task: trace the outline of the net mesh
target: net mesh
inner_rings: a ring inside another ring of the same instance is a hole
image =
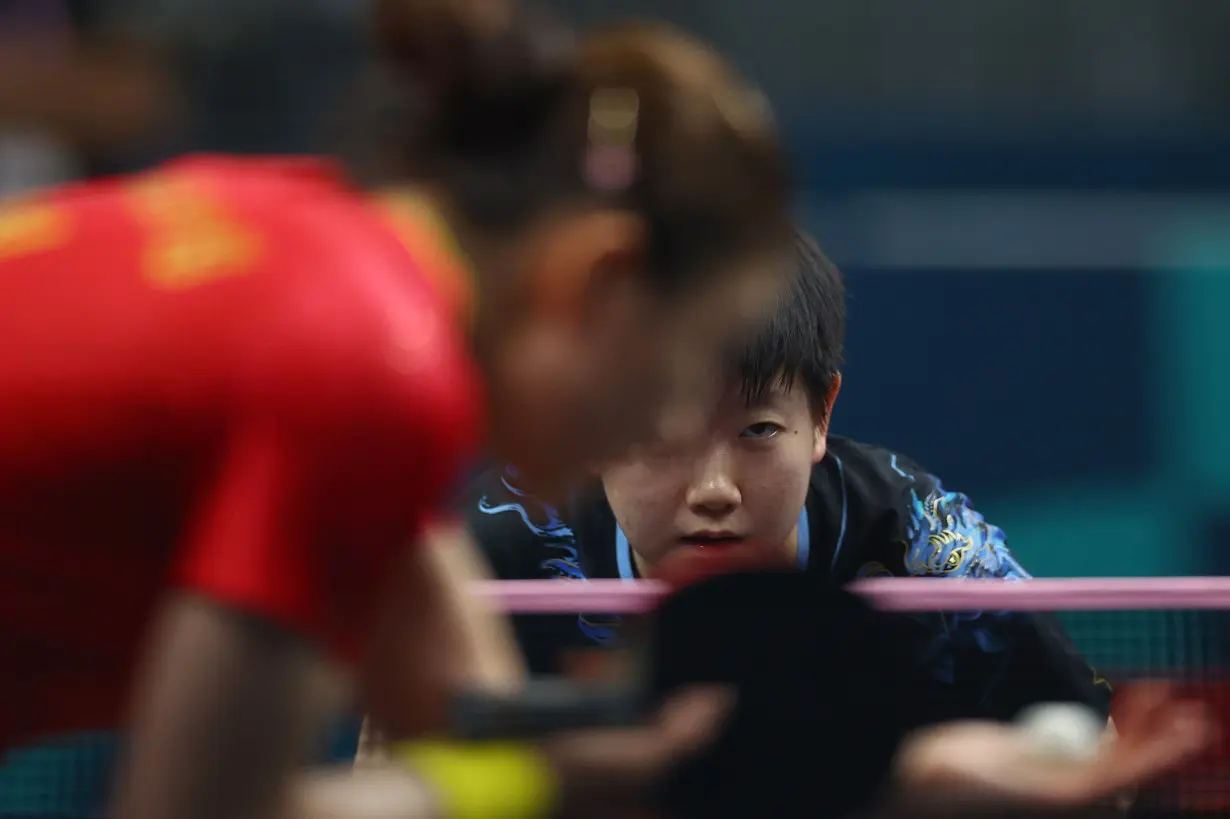
[[[1103,677],[1120,691],[1139,680],[1172,680],[1181,694],[1207,702],[1219,726],[1230,724],[1230,677],[1227,660],[1230,655],[1230,612],[1218,610],[1168,611],[1117,610],[1065,612],[1058,615],[1078,648]],[[1138,797],[1135,816],[1230,816],[1230,745],[1223,731],[1222,737],[1210,752],[1183,770],[1143,790]]]
[[[93,819],[104,816],[113,772],[122,750],[118,735],[111,733],[92,733],[67,737],[44,745],[11,751],[0,765],[0,816],[36,819]],[[346,763],[353,759],[358,740],[361,719],[345,719],[330,731],[326,745],[316,761],[322,763]]]
[[[1220,726],[1230,725],[1230,610],[1138,610],[1122,603],[1110,610],[1055,611],[1078,649],[1101,676],[1119,691],[1140,680],[1170,679],[1184,693],[1209,703]],[[113,734],[88,734],[33,748],[11,751],[0,766],[0,816],[55,817],[62,819],[89,819],[103,815],[110,775],[120,749]],[[1230,816],[1230,736],[1223,738],[1213,750],[1184,770],[1142,791],[1131,814],[1140,817]],[[352,756],[358,731],[357,721],[348,720],[334,732],[323,761],[348,761]],[[511,606],[546,611],[552,607],[538,602]],[[575,595],[553,610],[560,612],[575,601]],[[1043,601],[1034,607],[1045,611],[1057,608]]]
[[[8,754],[0,771],[0,814],[14,816],[47,817],[90,817],[100,814],[107,793],[112,766],[118,751],[118,741],[115,735],[103,733],[70,737],[46,745],[13,751]]]

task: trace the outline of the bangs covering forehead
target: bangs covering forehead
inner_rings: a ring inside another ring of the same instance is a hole
[[[774,388],[789,390],[800,386],[805,389],[812,408],[822,408],[842,364],[845,320],[845,291],[841,272],[823,254],[815,241],[802,232],[796,232],[794,268],[775,312],[731,358],[732,376],[738,381],[746,403],[750,405],[763,401]]]

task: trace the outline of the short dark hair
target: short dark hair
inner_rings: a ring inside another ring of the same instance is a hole
[[[822,409],[843,362],[846,309],[844,280],[840,271],[823,253],[814,239],[802,231],[795,231],[794,266],[777,310],[738,353],[735,364],[743,393],[749,404],[759,400],[776,385],[790,389],[797,385],[805,389],[812,409]]]

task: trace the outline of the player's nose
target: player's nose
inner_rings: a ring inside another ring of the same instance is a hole
[[[741,495],[733,473],[731,453],[727,447],[715,447],[698,459],[686,495],[685,501],[691,510],[711,516],[728,512],[738,507],[741,502]]]

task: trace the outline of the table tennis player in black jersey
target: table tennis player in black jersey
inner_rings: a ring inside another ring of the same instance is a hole
[[[732,356],[732,376],[702,442],[658,442],[602,472],[601,483],[558,508],[527,495],[512,469],[497,469],[480,476],[467,503],[467,521],[501,579],[653,577],[661,559],[681,548],[724,549],[734,543],[766,550],[768,559],[790,562],[801,571],[843,584],[859,578],[881,576],[1028,578],[1007,547],[1003,532],[983,518],[965,495],[946,489],[941,482],[902,454],[826,433],[839,387],[845,316],[845,294],[841,274],[808,237],[798,236],[793,283],[779,309],[750,344]],[[909,695],[920,720],[975,717],[1006,720],[1034,702],[1080,702],[1109,715],[1111,689],[1074,649],[1059,624],[1047,615],[984,612],[972,614],[918,615],[904,642],[883,650],[909,653],[926,672],[923,683]],[[618,643],[620,621],[588,612],[570,616],[518,618],[517,633],[533,671],[555,673],[568,653]]]
[[[865,577],[1028,578],[1006,545],[1004,532],[984,519],[963,494],[952,491],[906,456],[828,433],[828,422],[841,381],[845,315],[844,278],[808,236],[798,235],[791,289],[757,337],[731,355],[731,377],[701,440],[659,440],[600,473],[600,481],[557,508],[526,493],[513,469],[494,469],[478,477],[466,505],[466,520],[500,579],[656,577],[663,562],[685,550],[759,550],[766,563],[784,564],[827,590]],[[889,629],[851,615],[848,634],[833,643],[824,668],[780,670],[819,698],[836,698],[836,709],[821,720],[833,725],[834,714],[853,714],[845,729],[884,739],[822,757],[841,766],[848,793],[866,793],[855,781],[881,775],[890,751],[911,729],[960,718],[1005,722],[1034,702],[1078,702],[1108,717],[1112,691],[1071,644],[1058,622],[1046,615],[986,611],[901,617]],[[701,617],[685,642],[689,659],[662,675],[682,674],[675,684],[707,665],[702,653],[729,656],[733,645],[787,652],[815,638],[801,620],[816,622],[806,606],[760,610],[754,633],[747,633],[752,601],[744,608]],[[556,674],[569,654],[620,646],[622,622],[599,611],[570,616],[521,616],[514,623],[531,671]],[[834,662],[860,684],[831,692]],[[856,806],[832,797],[827,806],[836,816]],[[892,660],[877,675],[876,654]],[[749,738],[741,748],[764,744]],[[774,757],[777,771],[789,765]],[[711,768],[700,778],[711,783]]]
[[[687,588],[667,600],[649,620],[625,624],[597,613],[520,618],[518,634],[534,672],[553,673],[567,650],[613,647],[629,636],[643,659],[632,671],[647,711],[710,682],[734,687],[733,709],[718,723],[676,709],[657,721],[658,739],[633,731],[595,729],[544,741],[551,757],[602,800],[588,800],[580,814],[592,819],[599,803],[614,817],[653,815],[675,819],[746,819],[753,816],[882,819],[1031,815],[1033,811],[1086,806],[1187,759],[1203,742],[1200,726],[1174,723],[1193,712],[1154,691],[1124,705],[1124,736],[1092,764],[1055,767],[1028,758],[1000,722],[1035,701],[1077,701],[1108,713],[1109,691],[1050,620],[1016,615],[913,617],[876,612],[837,587],[856,576],[893,575],[1026,577],[1004,546],[1002,533],[915,464],[884,450],[824,435],[837,388],[844,310],[841,276],[810,241],[800,236],[794,292],[759,338],[737,357],[736,377],[702,445],[664,442],[603,473],[603,489],[557,509],[526,494],[513,470],[492,471],[478,480],[467,519],[501,579],[669,576],[668,566],[700,545],[742,555],[756,565],[793,563],[786,571],[733,575]],[[587,778],[587,751],[620,745],[627,769],[618,776],[598,765]],[[361,755],[362,769],[383,775],[377,730]],[[646,785],[657,797],[643,801]]]
[[[624,623],[597,613],[519,618],[518,635],[534,672],[551,674],[568,650],[599,650],[631,642],[640,661],[628,667],[641,714],[667,706],[640,729],[587,729],[543,739],[550,758],[590,795],[578,811],[556,810],[557,818],[651,816],[667,819],[793,819],[941,819],[1050,815],[1052,811],[1100,808],[1131,784],[1174,768],[1207,742],[1202,714],[1156,689],[1129,691],[1115,710],[1121,736],[1090,763],[1057,766],[1032,758],[1003,721],[1034,701],[1080,701],[1107,715],[1110,692],[1050,619],[1010,614],[920,617],[876,612],[838,587],[857,576],[896,575],[1025,577],[996,530],[969,504],[905,457],[825,434],[838,383],[845,301],[840,274],[805,237],[799,237],[794,289],[760,337],[737,355],[730,393],[718,408],[703,446],[661,443],[604,472],[601,487],[557,509],[528,495],[511,470],[496,470],[480,478],[469,501],[468,522],[502,579],[671,576],[670,564],[696,555],[725,555],[716,563],[794,564],[785,571],[732,575],[689,587],[666,600],[653,616]],[[716,722],[697,711],[669,706],[708,682],[734,693],[732,711]],[[378,730],[363,747],[361,771],[384,775]],[[715,535],[738,535],[744,543],[715,552],[691,548]],[[626,763],[621,772],[586,761],[595,748],[613,756]]]

